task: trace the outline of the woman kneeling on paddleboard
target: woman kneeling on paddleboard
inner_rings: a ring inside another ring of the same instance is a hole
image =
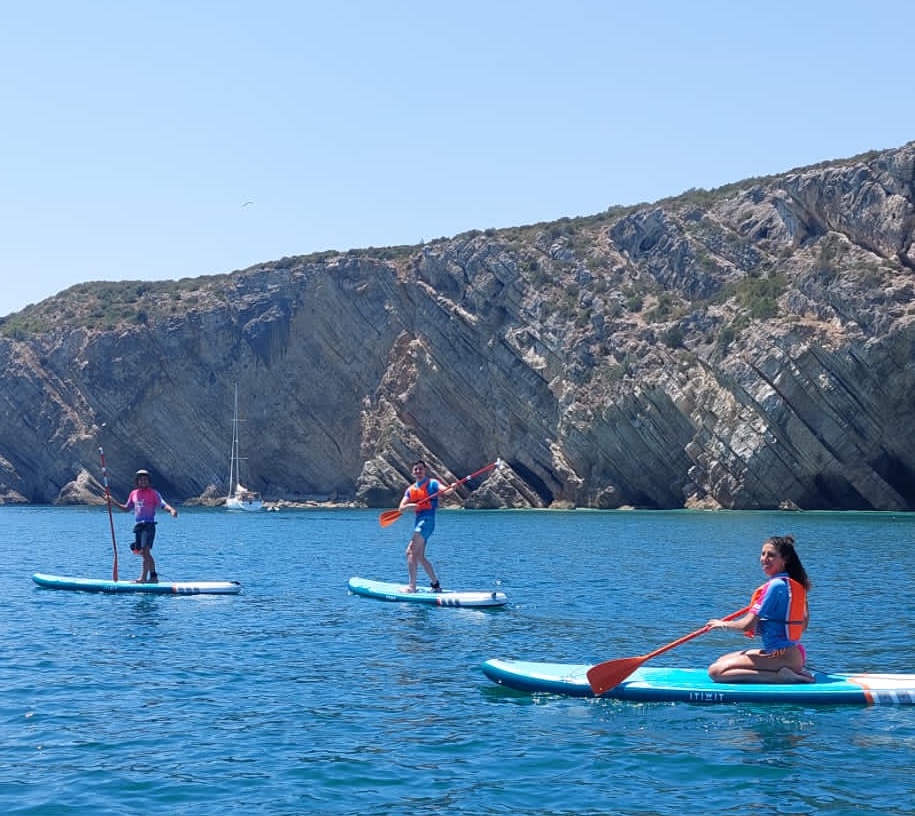
[[[731,683],[814,683],[814,677],[804,669],[806,654],[800,640],[808,622],[807,592],[811,584],[794,546],[794,537],[790,536],[773,536],[763,543],[760,558],[761,565],[769,580],[755,591],[746,614],[734,620],[711,619],[707,624],[709,628],[741,631],[750,638],[758,632],[762,641],[762,648],[729,653],[719,658],[708,669],[709,676],[716,682]]]

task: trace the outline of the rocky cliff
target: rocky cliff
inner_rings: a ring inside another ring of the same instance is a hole
[[[158,283],[86,283],[0,320],[0,490],[1,500],[39,503],[89,500],[100,495],[99,446],[104,446],[114,494],[124,496],[137,466],[151,468],[157,485],[175,502],[226,495],[234,386],[238,382],[244,481],[270,500],[350,502],[375,507],[396,506],[413,458],[423,455],[442,479],[458,479],[500,456],[509,466],[461,489],[471,506],[696,507],[909,510],[915,507],[915,440],[913,418],[915,318],[915,142],[904,147],[679,196],[668,200],[552,223],[466,234],[414,246],[286,258],[222,276]]]

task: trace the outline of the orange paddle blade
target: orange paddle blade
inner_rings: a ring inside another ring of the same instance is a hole
[[[602,694],[616,687],[639,668],[645,661],[647,657],[631,657],[602,662],[588,670],[587,677],[590,685],[595,694]]]
[[[388,510],[381,513],[379,521],[381,526],[385,527],[389,526],[398,520],[402,514],[400,510]]]

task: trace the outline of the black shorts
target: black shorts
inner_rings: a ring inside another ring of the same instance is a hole
[[[135,539],[131,546],[131,550],[135,552],[140,552],[144,548],[152,548],[156,531],[156,522],[139,522],[132,528],[135,535]]]

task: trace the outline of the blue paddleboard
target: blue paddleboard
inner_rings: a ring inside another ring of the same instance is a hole
[[[175,582],[163,581],[156,583],[138,583],[134,581],[98,579],[58,576],[40,573],[35,573],[32,577],[33,581],[41,587],[50,589],[110,593],[139,593],[185,595],[210,594],[238,594],[242,585],[236,581],[179,581]]]
[[[446,589],[440,592],[434,592],[430,589],[418,587],[416,592],[406,592],[404,583],[383,582],[354,577],[348,581],[349,590],[358,595],[388,601],[424,604],[445,607],[492,607],[501,606],[507,603],[507,597],[503,592],[493,591],[459,591]]]
[[[915,705],[915,674],[885,674],[869,673],[849,674],[812,671],[816,682],[795,684],[756,684],[716,683],[709,678],[705,669],[673,668],[658,668],[641,666],[619,685],[599,696],[619,700],[706,703],[767,703],[889,705]],[[588,664],[568,664],[492,659],[484,662],[481,667],[485,675],[498,684],[525,692],[539,692],[582,697],[595,697],[587,678]]]

